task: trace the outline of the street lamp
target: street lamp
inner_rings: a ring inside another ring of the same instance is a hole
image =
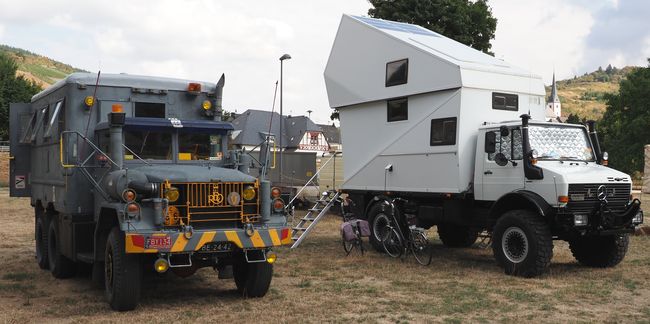
[[[281,67],[280,72],[281,73],[280,78],[280,124],[279,145],[280,149],[279,162],[280,165],[279,170],[279,185],[282,185],[283,167],[283,108],[283,61],[291,58],[290,54],[284,54],[279,58]]]

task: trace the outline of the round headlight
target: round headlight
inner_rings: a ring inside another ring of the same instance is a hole
[[[243,191],[243,199],[249,201],[254,199],[256,195],[255,189],[251,186],[247,186]]]
[[[237,192],[230,192],[228,195],[228,201],[229,205],[233,206],[237,206],[240,204],[241,198],[240,194]]]
[[[211,109],[212,105],[212,103],[208,100],[206,100],[202,102],[202,107],[204,110],[208,110]]]
[[[171,188],[167,188],[164,192],[164,197],[170,201],[168,202],[176,202],[179,198],[180,195],[178,189],[174,187],[169,187]]]

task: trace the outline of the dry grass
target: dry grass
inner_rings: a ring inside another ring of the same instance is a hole
[[[33,219],[28,199],[9,199],[7,189],[0,189],[0,213],[2,242],[0,246],[0,322],[122,322],[126,321],[145,322],[269,321],[280,322],[489,322],[538,321],[542,322],[647,321],[650,317],[650,248],[650,237],[633,237],[628,255],[622,264],[612,269],[591,269],[580,266],[573,259],[565,243],[556,241],[550,273],[538,279],[524,279],[505,276],[495,263],[490,250],[474,248],[456,250],[444,248],[434,234],[435,254],[431,267],[418,266],[411,257],[403,262],[372,252],[362,256],[355,254],[345,258],[338,236],[339,219],[329,216],[298,250],[280,249],[272,286],[268,295],[261,299],[243,299],[236,295],[233,281],[219,281],[212,269],[203,269],[190,278],[182,279],[170,275],[165,278],[149,278],[145,280],[141,306],[133,312],[121,313],[112,312],[104,301],[102,290],[94,286],[87,275],[67,280],[55,280],[48,272],[39,270],[34,260],[33,243]]]

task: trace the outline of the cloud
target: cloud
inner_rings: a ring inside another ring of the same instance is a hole
[[[5,27],[2,25],[0,25],[0,40],[2,40],[4,32]]]

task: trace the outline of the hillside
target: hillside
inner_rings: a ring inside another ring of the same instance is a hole
[[[571,114],[576,114],[582,118],[593,119],[597,120],[601,118],[606,109],[605,94],[618,92],[619,86],[619,82],[635,67],[625,67],[620,69],[613,67],[609,67],[566,80],[557,81],[558,93],[562,106],[562,113],[565,117]],[[547,97],[550,93],[550,87],[546,87]]]
[[[4,45],[0,45],[0,52],[4,52],[14,59],[18,65],[18,69],[17,74],[35,82],[40,86],[44,88],[67,76],[70,73],[83,71],[70,65],[62,63],[40,55],[25,50]]]

